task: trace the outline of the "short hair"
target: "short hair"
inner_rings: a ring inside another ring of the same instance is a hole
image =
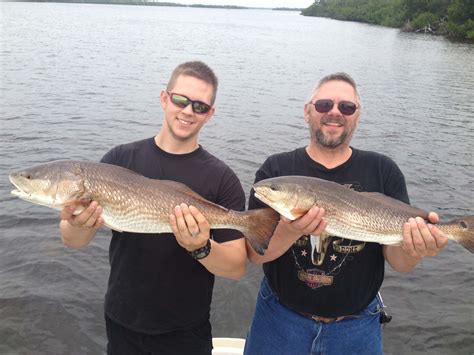
[[[175,84],[179,76],[190,76],[196,78],[205,82],[209,84],[213,87],[213,91],[211,101],[211,105],[213,105],[215,101],[218,85],[218,81],[217,77],[210,67],[204,63],[200,61],[190,61],[181,64],[174,69],[170,77],[169,81],[167,85],[167,90],[171,91]]]
[[[344,72],[338,72],[331,74],[327,75],[321,79],[313,90],[311,96],[310,100],[312,97],[319,88],[324,84],[331,81],[342,81],[347,83],[352,86],[355,92],[357,98],[360,102],[360,99],[358,91],[357,86],[353,78],[348,74]]]

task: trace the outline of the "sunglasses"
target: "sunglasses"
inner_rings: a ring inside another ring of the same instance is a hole
[[[326,113],[332,110],[334,106],[335,102],[333,100],[327,99],[320,99],[313,103],[317,112],[322,113]],[[358,108],[356,104],[350,101],[341,101],[337,103],[338,110],[344,115],[350,116],[350,115],[354,114],[357,109]]]
[[[200,101],[196,101],[192,100],[187,97],[186,96],[174,93],[168,93],[172,103],[177,106],[181,108],[184,108],[191,104],[193,112],[199,114],[204,114],[209,112],[211,108],[211,106],[207,104]]]

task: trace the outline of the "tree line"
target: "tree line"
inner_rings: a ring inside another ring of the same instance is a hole
[[[316,0],[312,5],[302,11],[302,15],[309,16],[326,17],[341,20],[347,20],[400,28],[406,31],[412,31],[439,34],[454,38],[474,40],[474,0]]]

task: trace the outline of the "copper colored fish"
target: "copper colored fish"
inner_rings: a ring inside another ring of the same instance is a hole
[[[269,208],[243,212],[230,210],[205,199],[185,185],[172,181],[150,179],[124,168],[108,164],[82,161],[64,160],[39,165],[9,174],[10,182],[17,188],[12,194],[25,200],[52,208],[61,209],[72,199],[95,200],[103,207],[102,216],[106,226],[114,230],[139,233],[173,233],[169,221],[169,215],[174,213],[174,207],[182,203],[195,206],[207,219],[212,229],[236,229],[243,233],[257,252],[263,254],[279,220],[279,214]]]
[[[334,182],[324,180],[312,177],[298,176],[281,176],[260,181],[254,185],[255,197],[287,218],[293,220],[303,215],[314,205],[324,208],[327,222],[326,233],[333,236],[367,242],[375,242],[387,245],[400,245],[403,239],[402,234],[403,225],[409,218],[418,216],[427,219],[429,213],[425,211],[379,193],[357,192]],[[474,253],[474,216],[465,216],[446,222],[436,224],[448,237]]]

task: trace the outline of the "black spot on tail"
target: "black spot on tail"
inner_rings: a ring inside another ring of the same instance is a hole
[[[455,240],[465,248],[474,254],[474,216],[465,216],[457,220],[459,226],[461,227],[461,231],[458,235],[454,236]]]

